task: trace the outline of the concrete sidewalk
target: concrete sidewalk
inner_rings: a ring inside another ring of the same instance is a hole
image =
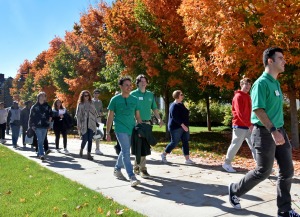
[[[14,150],[9,139],[5,145],[20,154],[44,166],[53,171],[82,184],[113,199],[119,203],[147,216],[154,217],[166,217],[199,216],[203,217],[230,216],[257,216],[264,217],[277,216],[276,197],[276,175],[272,176],[257,186],[241,198],[242,210],[236,210],[228,203],[228,184],[239,180],[246,173],[230,173],[224,172],[221,166],[208,166],[193,158],[197,164],[192,166],[185,165],[182,156],[168,155],[168,164],[161,163],[160,158],[160,153],[152,152],[152,155],[147,157],[148,161],[148,171],[151,175],[151,179],[144,179],[139,176],[136,177],[141,180],[142,184],[135,188],[130,187],[130,182],[118,180],[113,176],[113,170],[117,157],[112,145],[101,145],[101,151],[105,154],[102,156],[94,155],[94,161],[90,161],[86,159],[86,150],[84,153],[84,158],[79,158],[80,139],[68,139],[68,145],[69,155],[55,152],[54,137],[48,135],[49,147],[53,152],[47,156],[44,162],[36,158],[35,152],[29,147]],[[300,204],[300,177],[294,177],[291,193],[293,201],[293,208],[299,212]],[[126,175],[125,169],[121,171]],[[95,145],[93,142],[93,153]]]

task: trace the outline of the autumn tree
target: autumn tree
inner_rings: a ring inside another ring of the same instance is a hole
[[[168,118],[169,106],[171,99],[171,93],[174,88],[180,88],[184,90],[186,86],[193,86],[197,88],[198,73],[194,73],[193,67],[189,67],[189,62],[186,55],[185,32],[182,22],[182,18],[177,14],[177,10],[181,2],[180,0],[170,1],[150,1],[142,0],[138,1],[130,0],[125,1],[116,1],[111,9],[107,13],[105,20],[108,37],[107,47],[109,52],[107,56],[108,62],[116,56],[120,57],[125,66],[122,74],[128,74],[135,78],[139,74],[146,74],[150,79],[150,83],[149,88],[153,90],[156,94],[163,97],[166,107],[165,113]]]
[[[231,88],[241,75],[246,75],[255,79],[260,75],[263,69],[261,60],[262,53],[267,47],[274,46],[282,47],[285,51],[285,56],[288,62],[286,69],[286,73],[281,76],[283,88],[289,97],[291,110],[292,123],[292,142],[294,146],[298,146],[299,142],[298,133],[298,124],[295,106],[295,97],[299,87],[298,77],[299,71],[300,58],[299,53],[299,25],[300,21],[299,10],[299,1],[295,0],[283,1],[247,1],[237,0],[233,1],[203,0],[198,1],[188,0],[183,0],[179,13],[183,18],[188,38],[192,42],[190,59],[192,59],[195,70],[217,84],[224,84]],[[208,55],[202,52],[204,47],[210,47]],[[286,84],[289,84],[286,89]]]

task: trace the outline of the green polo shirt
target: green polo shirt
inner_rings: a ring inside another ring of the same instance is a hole
[[[140,107],[140,115],[142,120],[151,120],[151,110],[153,110],[157,109],[157,105],[155,101],[154,94],[151,92],[146,90],[144,93],[142,92],[138,89],[135,90],[130,93],[130,94],[134,96],[138,99]]]
[[[260,108],[264,109],[267,115],[276,128],[282,127],[284,125],[283,108],[283,95],[280,87],[280,83],[269,74],[264,72],[255,82],[252,87],[251,92],[252,105],[251,124],[257,124],[263,127],[263,125],[259,120],[253,111]]]
[[[135,125],[135,112],[140,109],[139,108],[138,101],[136,97],[129,95],[129,97],[127,98],[123,98],[121,94],[114,96],[110,101],[109,105],[108,106],[108,110],[110,110],[114,112],[114,122],[115,132],[120,133],[126,133],[130,135],[132,134],[132,131]]]

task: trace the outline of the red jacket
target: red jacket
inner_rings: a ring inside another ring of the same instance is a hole
[[[236,91],[232,101],[232,113],[233,115],[232,126],[245,127],[250,127],[251,125],[250,119],[251,117],[251,111],[252,107],[250,95],[240,90],[239,90],[237,91]]]

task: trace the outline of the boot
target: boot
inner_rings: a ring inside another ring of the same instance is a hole
[[[91,157],[91,152],[88,152],[87,155],[87,159],[90,160],[94,160],[92,156]]]
[[[80,153],[79,154],[82,159],[83,156],[83,149],[80,149]]]

